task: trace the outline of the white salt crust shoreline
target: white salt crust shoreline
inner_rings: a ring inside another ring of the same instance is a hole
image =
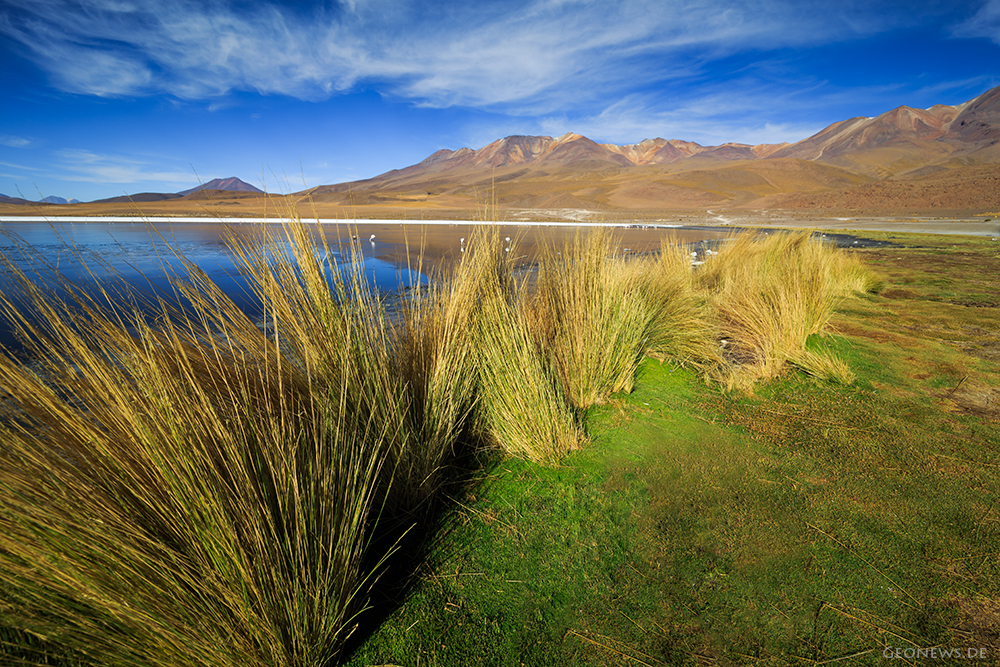
[[[678,223],[643,221],[612,221],[589,222],[573,220],[567,221],[510,220],[495,222],[468,220],[333,219],[303,219],[304,222],[335,226],[361,227],[375,225],[422,226],[463,226],[498,225],[504,227],[600,227],[670,229],[697,228],[711,228],[720,231],[735,228],[774,228],[827,230],[847,232],[854,231],[872,231],[929,234],[982,236],[1000,238],[1000,219],[905,219],[860,216],[856,218],[785,218],[777,216],[753,216],[728,218],[691,216]],[[0,223],[131,223],[174,224],[280,224],[288,220],[282,218],[218,217],[168,217],[104,216],[0,216]]]
[[[280,224],[288,220],[283,218],[263,218],[241,217],[226,218],[208,217],[133,217],[111,216],[0,216],[0,223],[16,222],[103,223],[117,222],[134,223],[193,223],[208,224],[212,223],[229,224],[257,223]],[[303,218],[301,222],[352,226],[397,224],[402,225],[445,225],[458,226],[481,225],[520,226],[613,227],[627,227],[637,223],[621,222],[538,221],[523,220],[511,221],[489,222],[469,220],[412,220],[390,219],[327,219]],[[656,223],[655,228],[677,228],[684,225]]]

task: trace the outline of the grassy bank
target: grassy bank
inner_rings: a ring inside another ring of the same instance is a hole
[[[1000,522],[997,518],[1000,398],[1000,317],[996,309],[1000,247],[988,240],[878,235],[910,246],[856,252],[887,281],[883,293],[843,302],[830,321],[836,336],[810,337],[805,349],[842,359],[857,377],[852,385],[824,382],[789,368],[748,395],[706,383],[694,370],[648,360],[641,364],[634,392],[588,411],[590,445],[553,468],[494,458],[486,467],[479,486],[465,492],[409,596],[352,656],[350,665],[630,665],[881,664],[916,662],[917,649],[976,651],[976,664],[995,664],[1000,656]]]
[[[269,318],[264,331],[251,323],[205,278],[176,282],[192,306],[184,313],[161,303],[154,324],[132,317],[113,294],[102,304],[64,284],[72,298],[36,291],[28,275],[21,286],[40,317],[29,321],[8,301],[7,316],[21,323],[44,372],[3,362],[0,575],[0,620],[11,656],[41,656],[63,664],[333,664],[350,647],[353,664],[573,664],[642,661],[728,660],[844,657],[847,644],[895,636],[926,642],[949,630],[941,610],[977,601],[934,580],[923,602],[908,573],[928,574],[920,563],[897,573],[886,559],[920,541],[916,518],[958,516],[981,535],[992,524],[970,519],[981,508],[926,466],[904,473],[905,503],[874,472],[932,450],[961,459],[933,415],[921,431],[906,399],[882,388],[879,362],[895,358],[863,338],[829,337],[830,326],[863,330],[889,310],[893,299],[869,294],[881,281],[854,258],[798,235],[745,238],[726,245],[694,271],[686,250],[666,245],[658,256],[630,259],[599,233],[544,253],[537,275],[521,271],[494,230],[470,239],[461,264],[404,301],[400,318],[389,320],[354,262],[347,273],[334,271],[305,228],[290,224],[285,254],[274,241],[237,247]],[[975,445],[961,460],[990,462],[995,442],[974,416],[962,417]],[[893,583],[903,616],[867,588],[866,578]],[[982,361],[952,394],[987,386],[992,362]],[[933,484],[944,484],[947,506],[933,511],[914,500]],[[813,653],[802,653],[803,619],[813,619]],[[971,546],[952,532],[942,543],[948,555]],[[828,620],[852,612],[867,635]],[[987,263],[996,257],[977,247],[969,256]],[[900,521],[886,535],[885,508]],[[976,575],[992,587],[992,565]],[[977,488],[995,492],[986,474]],[[471,463],[473,482],[459,482]]]

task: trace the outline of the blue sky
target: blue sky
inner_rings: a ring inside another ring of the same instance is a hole
[[[506,135],[581,133],[599,142],[632,143],[656,136],[705,144],[797,141],[836,121],[859,115],[876,115],[902,104],[920,108],[964,102],[1000,83],[1000,0],[600,0],[482,0],[478,2],[361,0],[264,2],[255,0],[0,0],[0,193],[34,199],[51,195],[88,200],[144,192],[176,192],[216,177],[235,176],[276,193],[359,179],[415,163],[440,148],[479,147]]]

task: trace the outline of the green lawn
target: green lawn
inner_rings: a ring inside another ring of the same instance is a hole
[[[497,458],[481,461],[472,482],[456,492],[402,593],[381,601],[357,630],[350,665],[580,665],[906,663],[883,658],[884,650],[985,648],[988,664],[1000,660],[1000,427],[1000,243],[985,239],[877,234],[908,246],[858,252],[887,280],[883,294],[845,301],[833,323],[840,334],[810,340],[847,360],[859,379],[847,387],[817,381],[791,370],[748,395],[726,394],[686,370],[645,360],[633,391],[587,413],[590,444],[555,468]],[[383,591],[397,590],[387,578]]]

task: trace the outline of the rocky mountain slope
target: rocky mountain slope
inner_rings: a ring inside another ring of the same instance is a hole
[[[658,138],[627,145],[600,144],[573,132],[560,136],[509,136],[478,149],[439,150],[419,163],[365,180],[315,188],[303,193],[319,201],[353,205],[482,202],[489,191],[501,204],[512,208],[571,207],[626,210],[715,206],[769,206],[804,207],[815,204],[829,207],[875,205],[888,209],[925,208],[977,208],[993,206],[995,169],[973,168],[1000,163],[1000,90],[1000,86],[957,106],[937,105],[925,110],[902,106],[873,118],[854,118],[836,123],[795,144],[702,146],[693,142]],[[913,180],[912,187],[896,183]]]
[[[819,161],[876,176],[922,175],[929,172],[928,167],[939,165],[944,167],[999,161],[1000,152],[1000,86],[974,99],[957,106],[937,105],[925,110],[902,106],[873,118],[855,118],[836,123],[809,138],[775,152],[773,157],[787,157]]]

